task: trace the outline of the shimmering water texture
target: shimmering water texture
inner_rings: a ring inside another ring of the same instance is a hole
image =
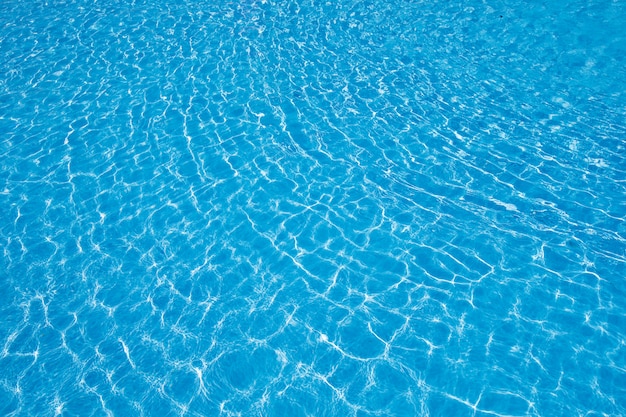
[[[617,416],[626,414],[626,2],[620,0],[510,1],[378,1],[244,0],[32,1],[4,0],[0,10],[0,416]]]

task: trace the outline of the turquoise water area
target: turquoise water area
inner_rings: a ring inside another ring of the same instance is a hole
[[[0,10],[0,416],[626,416],[626,1],[618,0],[511,1],[307,0],[94,0],[4,0]]]

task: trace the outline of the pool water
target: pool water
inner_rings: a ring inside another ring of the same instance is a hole
[[[15,416],[611,416],[626,415],[626,1],[618,0],[513,1],[303,0],[243,0],[31,1],[5,0],[0,9],[0,415]]]

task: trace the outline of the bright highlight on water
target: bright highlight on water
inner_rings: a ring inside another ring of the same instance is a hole
[[[0,8],[0,416],[626,416],[626,2],[619,0],[560,1],[256,0],[4,1]]]

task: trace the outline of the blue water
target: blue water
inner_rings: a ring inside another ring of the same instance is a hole
[[[510,1],[302,0],[238,0],[36,1],[4,0],[0,10],[0,416],[626,416],[626,2],[621,0]]]

